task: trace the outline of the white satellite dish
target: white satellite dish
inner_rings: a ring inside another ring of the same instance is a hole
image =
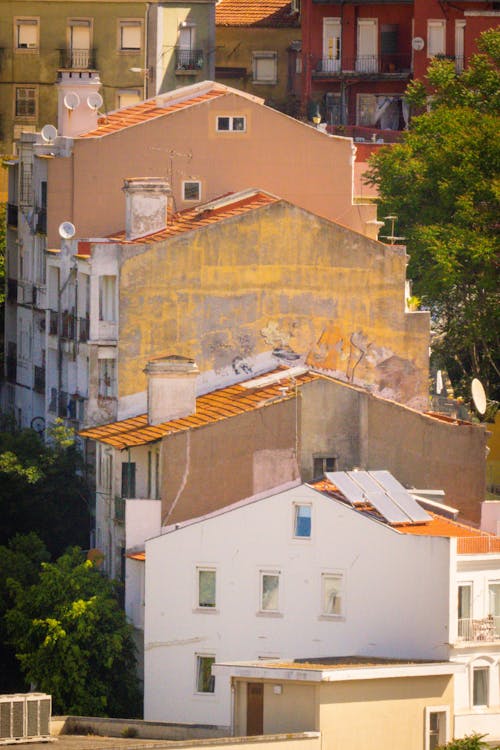
[[[65,221],[60,224],[58,229],[60,237],[64,239],[70,239],[74,236],[76,231],[75,227],[70,221]]]
[[[51,124],[47,124],[42,127],[41,132],[40,130],[42,139],[45,143],[50,144],[54,141],[58,134],[58,132],[55,126]]]
[[[87,98],[87,104],[90,109],[96,111],[102,107],[103,103],[103,97],[97,92],[95,92],[90,94]]]
[[[485,390],[480,380],[476,378],[474,378],[471,383],[471,389],[472,399],[475,407],[477,411],[480,415],[484,415],[486,411],[487,403],[486,395]]]
[[[71,111],[75,109],[79,106],[80,102],[80,98],[78,94],[74,92],[70,92],[65,95],[63,101],[66,108]]]
[[[424,49],[425,43],[423,38],[418,36],[413,38],[411,43],[414,51],[420,51]]]

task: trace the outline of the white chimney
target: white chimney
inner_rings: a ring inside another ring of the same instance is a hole
[[[101,85],[98,71],[72,71],[61,71],[57,82],[58,92],[58,131],[61,136],[74,137],[93,130],[98,126],[98,111],[102,106],[103,102],[102,98],[98,92]]]
[[[126,197],[126,238],[130,240],[145,236],[164,229],[167,224],[168,197],[172,194],[169,184],[164,178],[150,177],[139,177],[124,180],[123,190]]]
[[[148,378],[148,424],[155,425],[171,420],[188,416],[196,412],[196,381],[199,370],[194,360],[179,356],[174,355],[163,358],[159,358],[149,362],[144,371]]]

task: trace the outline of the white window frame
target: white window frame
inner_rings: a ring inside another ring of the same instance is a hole
[[[99,321],[113,323],[117,323],[117,276],[112,274],[99,275]]]
[[[217,570],[215,566],[209,565],[198,565],[196,568],[196,578],[195,587],[196,595],[195,610],[201,612],[207,612],[212,613],[217,612]],[[212,605],[202,604],[200,600],[201,593],[200,582],[200,577],[201,573],[212,573],[214,576],[214,604]]]
[[[20,16],[14,17],[14,49],[16,53],[33,53],[38,54],[40,49],[40,17],[25,16],[27,17]],[[36,42],[30,44],[30,46],[20,46],[20,31],[22,26],[36,27]]]
[[[143,20],[140,18],[118,18],[117,35],[117,48],[120,53],[129,54],[140,54],[144,45],[144,35]],[[133,28],[138,30],[139,34],[139,47],[127,47],[123,46],[123,30],[126,28]]]
[[[320,619],[345,620],[345,575],[344,571],[338,570],[330,570],[321,572],[321,588],[320,593],[321,597],[320,604]],[[340,612],[329,612],[325,606],[325,584],[328,579],[335,579],[340,581],[339,593],[340,599]]]
[[[425,750],[430,750],[430,720],[431,714],[437,713],[445,715],[444,737],[439,737],[439,745],[447,743],[450,738],[450,706],[425,706],[424,736],[425,744],[424,746]]]
[[[427,22],[427,57],[432,58],[438,55],[446,55],[446,21],[441,19],[429,19]],[[442,49],[435,51],[431,50],[431,29],[441,29],[442,35]]]
[[[253,83],[259,85],[275,85],[278,81],[278,55],[277,51],[267,51],[264,50],[260,51],[252,51],[252,59]],[[258,72],[258,64],[260,60],[272,60],[274,64],[273,67],[273,75],[268,78],[259,77]]]
[[[191,180],[182,180],[182,193],[184,202],[200,202],[202,194],[201,184],[200,180],[193,179]],[[195,198],[190,198],[186,197],[186,186],[189,185],[194,185],[194,184],[198,185],[198,196]]]
[[[214,696],[216,691],[215,688],[215,676],[212,675],[211,677],[213,688],[212,690],[200,691],[199,686],[200,669],[203,659],[213,659],[215,664],[216,658],[215,654],[211,653],[196,653],[195,656],[194,692],[197,696],[201,696],[205,697]]]
[[[247,132],[247,121],[246,115],[217,115],[216,120],[216,131],[219,133],[243,133]],[[218,127],[221,119],[229,119],[229,128],[227,129]],[[235,120],[243,120],[244,127],[242,129],[238,128],[235,129],[234,126]]]
[[[459,634],[460,628],[460,619],[469,619],[471,622],[471,627],[472,629],[473,609],[473,600],[474,592],[473,581],[457,581],[457,608],[456,612],[457,616],[457,634],[461,639],[466,640],[472,640],[472,637],[468,638],[464,636]],[[459,618],[459,603],[460,589],[461,587],[465,588],[466,587],[470,589],[470,613],[469,618]],[[472,633],[465,634],[472,636]],[[462,632],[464,629],[462,627]]]
[[[293,538],[297,540],[310,540],[312,535],[312,503],[308,502],[302,502],[298,501],[293,503]],[[310,513],[309,519],[310,521],[310,525],[309,534],[297,534],[297,521],[298,523],[300,509],[305,507],[309,509]]]
[[[259,574],[259,614],[270,616],[281,616],[282,610],[282,583],[281,570],[269,568],[267,569],[260,569]],[[278,600],[276,608],[264,607],[264,577],[268,577],[276,577],[278,581],[277,600]]]
[[[490,706],[491,702],[492,686],[491,682],[492,678],[492,664],[484,659],[478,659],[470,663],[470,706],[473,711],[482,711]],[[486,687],[486,704],[474,703],[474,676],[477,671],[484,670],[487,676]]]

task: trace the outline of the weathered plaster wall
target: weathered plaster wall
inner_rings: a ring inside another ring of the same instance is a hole
[[[120,283],[119,397],[145,390],[144,366],[151,356],[172,353],[193,357],[201,371],[243,366],[251,373],[250,357],[288,345],[316,367],[323,367],[390,393],[394,397],[407,402],[426,396],[428,355],[428,317],[422,314],[408,326],[409,315],[404,313],[404,281],[407,256],[403,252],[378,243],[281,201],[269,206],[160,243],[151,244],[142,251],[135,246],[129,258],[123,249]]]
[[[215,423],[208,427],[173,435],[162,442],[162,524],[170,524],[203,515],[237,501],[298,478],[298,469],[296,457],[296,400],[292,399],[273,404],[268,407]]]
[[[358,388],[341,383],[322,379],[302,386],[301,425],[301,475],[304,482],[312,479],[313,453],[337,456],[337,470],[348,470],[356,467],[364,469],[388,469],[401,483],[423,489],[445,489],[446,495],[445,502],[459,509],[464,517],[474,521],[480,521],[480,504],[485,498],[485,458],[486,432],[482,426],[469,424],[453,424],[436,419],[394,402],[374,396]]]

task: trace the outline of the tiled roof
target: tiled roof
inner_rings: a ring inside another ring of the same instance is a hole
[[[291,12],[291,3],[280,0],[221,0],[216,7],[216,26],[255,27],[269,27],[273,28],[288,27],[300,27],[298,12]]]
[[[125,240],[125,232],[118,233],[107,239],[125,243],[144,244],[145,241],[162,241],[176,235],[195,230],[218,222],[279,201],[279,198],[270,194],[255,190],[254,190],[221,199],[174,214],[169,219],[167,227],[159,232],[132,240]]]
[[[224,95],[225,91],[221,89],[215,88],[180,101],[174,101],[169,105],[166,100],[163,106],[159,105],[160,97],[152,98],[135,105],[121,109],[99,118],[97,128],[79,136],[79,138],[87,138],[104,136],[138,124],[160,117],[165,116],[185,108],[208,101],[214,98]]]
[[[167,435],[194,429],[267,406],[278,399],[287,400],[295,397],[295,382],[299,385],[318,379],[320,375],[309,372],[297,376],[294,380],[294,387],[284,394],[283,386],[291,382],[287,374],[288,368],[279,368],[276,373],[282,372],[283,376],[280,381],[264,387],[250,389],[239,383],[201,396],[196,399],[196,413],[187,417],[173,420],[154,426],[147,423],[147,414],[85,430],[79,433],[81,437],[93,439],[120,449],[147,444],[159,440]]]

